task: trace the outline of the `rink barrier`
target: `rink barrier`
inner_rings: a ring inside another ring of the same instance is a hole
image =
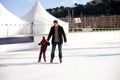
[[[119,40],[120,32],[118,31],[104,31],[102,32],[85,32],[81,33],[83,32],[79,33],[80,32],[76,33],[72,33],[66,34],[67,38],[67,44],[63,44],[63,45],[76,46],[74,45],[83,47],[85,46],[89,46],[100,43],[114,41]],[[29,37],[32,36],[34,37],[34,42],[21,43],[9,44],[0,45],[0,52],[4,52],[15,51],[26,50],[37,49],[41,47],[39,46],[38,45],[38,44],[41,40],[43,36],[46,38],[47,38],[48,34],[41,34],[37,35],[21,35],[23,36],[19,35],[19,36],[18,35],[14,37],[26,37],[29,36]],[[10,35],[9,38],[11,37]],[[87,38],[90,37],[89,39]]]
[[[69,28],[69,32],[91,32],[104,31],[116,31],[120,30],[120,28]]]
[[[0,38],[0,45],[8,44],[12,44],[25,43],[34,42],[34,37],[32,36],[23,36],[19,37],[10,37]]]
[[[4,37],[0,37],[0,53],[3,52],[8,52],[15,51],[19,51],[28,50],[35,49],[34,42],[34,36],[32,35],[17,35],[13,36],[9,36],[5,37],[7,36]]]

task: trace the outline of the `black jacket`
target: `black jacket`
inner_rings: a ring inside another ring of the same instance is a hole
[[[64,27],[58,26],[58,32],[60,40],[61,45],[63,43],[63,39],[64,37],[64,42],[67,42],[66,36],[63,28]],[[52,43],[54,43],[55,37],[55,26],[52,26],[49,33],[47,40],[48,42],[50,39],[52,35]]]

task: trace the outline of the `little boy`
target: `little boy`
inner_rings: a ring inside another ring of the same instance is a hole
[[[37,45],[41,45],[41,47],[39,57],[38,62],[41,62],[42,52],[43,54],[44,62],[46,62],[46,50],[48,45],[49,47],[50,43],[48,42],[47,41],[44,36],[42,39],[42,41]]]

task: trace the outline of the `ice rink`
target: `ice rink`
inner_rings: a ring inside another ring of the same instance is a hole
[[[56,56],[54,60],[54,63],[51,64],[49,63],[50,59],[51,46],[49,47],[46,53],[47,57],[47,61],[48,62],[44,63],[43,60],[43,58],[41,63],[37,63],[38,59],[39,51],[39,49],[23,51],[9,52],[4,53],[0,53],[0,80],[120,80],[120,36],[116,37],[115,36],[117,36],[112,33],[105,34],[103,37],[103,34],[105,33],[102,33],[92,34],[92,36],[94,35],[94,37],[91,37],[90,38],[91,34],[88,33],[82,33],[76,34],[69,34],[74,36],[68,37],[68,43],[64,44],[63,45],[63,63],[61,64],[59,63],[58,52],[56,49]],[[113,34],[111,35],[115,37],[115,38],[110,38],[108,34]],[[79,39],[78,36],[79,34],[80,34]],[[95,36],[99,36],[99,38],[98,38]],[[101,34],[102,34],[102,36],[100,35]],[[73,42],[74,44],[71,43]]]

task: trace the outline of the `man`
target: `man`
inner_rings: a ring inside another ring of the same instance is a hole
[[[59,59],[61,64],[62,62],[62,49],[63,39],[64,37],[64,42],[67,42],[66,36],[63,28],[59,25],[57,20],[54,20],[53,23],[55,25],[52,26],[48,36],[47,41],[49,41],[52,36],[52,45],[51,58],[50,63],[53,63],[53,61],[55,54],[56,45],[58,45],[59,55]]]

